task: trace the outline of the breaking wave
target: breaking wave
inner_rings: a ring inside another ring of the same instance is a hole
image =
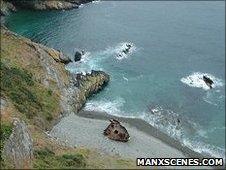
[[[104,54],[108,54],[112,55],[118,60],[122,60],[127,58],[136,51],[137,48],[136,48],[135,44],[134,44],[130,42],[124,42],[120,43],[114,47],[109,47],[104,51],[103,52]],[[124,52],[122,52],[128,48],[127,45],[130,45],[131,47],[127,53]]]
[[[86,73],[96,69],[97,70],[103,70],[103,69],[99,63],[102,59],[101,57],[95,57],[90,53],[92,52],[86,52],[82,57],[80,61],[69,63],[70,64],[66,65],[66,69],[73,73]]]
[[[181,82],[191,87],[201,88],[205,90],[209,90],[210,89],[203,80],[203,77],[204,75],[208,77],[213,80],[214,83],[213,83],[212,87],[215,88],[223,86],[224,84],[222,80],[212,75],[207,73],[196,72],[186,77],[181,78]]]
[[[119,43],[117,46],[113,47],[109,47],[104,50],[95,52],[92,52],[92,53],[88,51],[83,55],[80,61],[69,63],[66,67],[67,70],[74,73],[81,73],[89,72],[92,70],[104,70],[102,67],[102,62],[106,60],[106,59],[113,58],[117,60],[120,60],[128,58],[136,49],[135,45],[132,43],[126,42],[122,42],[124,43]],[[132,46],[131,47],[127,54],[126,54],[123,52],[128,44]],[[120,57],[117,55],[121,55]]]
[[[87,101],[86,105],[85,103],[85,107],[84,109],[88,111],[94,111],[105,112],[111,115],[118,116],[122,113],[121,110],[121,108],[125,102],[126,101],[122,98],[118,98],[117,100],[109,101],[106,100],[102,101]]]
[[[214,146],[206,143],[201,140],[200,135],[202,138],[206,138],[206,130],[198,124],[188,118],[184,116],[182,117],[178,114],[174,112],[171,110],[164,109],[160,106],[157,106],[150,109],[152,113],[148,119],[148,123],[164,132],[167,132],[168,135],[179,141],[184,145],[193,150],[199,153],[216,157],[221,157],[225,159],[225,150],[219,147]],[[192,136],[192,139],[187,137]]]
[[[88,101],[85,106],[84,110],[101,112],[105,112],[111,115],[120,117],[133,118],[138,118],[143,120],[147,122],[154,127],[167,134],[171,137],[181,142],[185,146],[199,153],[216,157],[221,157],[225,159],[225,150],[221,148],[208,144],[200,140],[200,136],[204,139],[207,132],[198,124],[186,117],[174,112],[174,111],[161,107],[163,106],[156,105],[150,108],[150,107],[146,110],[135,115],[131,113],[129,114],[125,112],[122,108],[126,101],[122,98],[117,99],[112,101],[107,100],[95,101]],[[189,138],[190,135],[193,138]]]

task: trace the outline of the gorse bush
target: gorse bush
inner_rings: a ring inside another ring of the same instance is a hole
[[[34,164],[34,168],[42,169],[45,168],[57,168],[55,169],[62,168],[83,168],[87,165],[86,164],[84,156],[78,153],[76,154],[72,154],[56,155],[54,152],[47,148],[43,148],[45,149],[35,150],[34,153],[35,159]]]

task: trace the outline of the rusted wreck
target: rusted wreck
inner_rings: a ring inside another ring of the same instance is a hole
[[[110,119],[109,121],[111,122],[106,129],[105,129],[103,134],[109,138],[110,139],[123,142],[127,142],[128,141],[130,137],[128,132],[125,127],[120,124],[120,122],[114,119]]]

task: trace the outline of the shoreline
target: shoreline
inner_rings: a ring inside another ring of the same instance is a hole
[[[139,132],[144,133],[143,136],[147,137],[147,139],[158,139],[154,141],[159,141],[163,142],[158,144],[161,146],[168,146],[165,148],[171,148],[169,152],[169,155],[176,152],[176,156],[181,155],[187,157],[196,157],[201,158],[206,156],[199,153],[194,151],[186,146],[182,146],[182,144],[178,141],[170,137],[141,119],[133,118],[126,118],[114,116],[102,112],[88,111],[81,110],[80,112],[75,115],[79,117],[80,117],[76,123],[82,123],[82,120],[86,120],[89,122],[93,123],[97,122],[96,126],[98,126],[98,124],[107,124],[110,122],[106,121],[110,118],[114,118],[118,119],[122,122],[123,126],[124,124],[129,125],[128,128],[136,131],[136,133]],[[57,121],[54,125],[53,128],[62,122],[60,121],[69,115],[66,115],[61,118],[57,119]],[[156,150],[160,149],[160,146],[159,148],[155,148]],[[93,139],[91,138],[91,136],[89,140]],[[168,154],[166,149],[166,151],[164,151]],[[212,156],[207,156],[206,157],[210,157]],[[92,129],[92,125],[91,123],[91,127]],[[207,167],[203,167],[201,168],[205,168]],[[100,133],[99,130],[98,133]],[[90,125],[85,125],[88,126]]]
[[[112,116],[106,113],[87,111],[82,110],[77,114],[71,114],[64,117],[60,120],[60,122],[53,127],[52,130],[47,133],[49,137],[57,141],[61,144],[66,146],[78,148],[88,148],[96,150],[105,155],[109,155],[133,160],[135,165],[136,158],[140,157],[147,158],[197,158],[201,159],[205,157],[205,156],[192,150],[185,146],[183,146],[177,141],[171,138],[158,130],[147,123],[140,119],[124,118],[120,117]],[[130,140],[127,142],[120,142],[111,140],[102,134],[104,129],[109,125],[108,118],[115,118],[120,121],[123,126],[125,126],[130,135]],[[221,166],[214,167],[206,166],[175,166],[163,167],[159,166],[158,168],[179,168],[184,169],[188,168],[209,169],[221,169]]]
[[[166,134],[162,132],[148,123],[141,119],[137,118],[129,118],[114,116],[107,113],[101,112],[89,111],[81,110],[77,115],[81,117],[92,119],[103,120],[107,120],[111,118],[114,118],[118,120],[123,123],[126,123],[135,128],[145,133],[150,136],[154,137],[160,140],[164,143],[182,152],[185,156],[190,157],[194,157],[202,159],[202,158],[207,157],[207,155],[204,155],[200,153],[194,151],[186,146],[184,146],[178,141],[172,138]],[[210,156],[208,154],[208,157],[212,157]]]

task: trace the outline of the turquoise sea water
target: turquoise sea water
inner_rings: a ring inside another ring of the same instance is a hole
[[[6,19],[6,24],[11,30],[49,46],[61,50],[73,58],[76,49],[83,49],[87,52],[83,57],[81,62],[68,64],[66,68],[72,72],[84,72],[92,69],[103,70],[111,75],[111,80],[108,87],[88,101],[85,107],[86,110],[106,111],[110,114],[143,119],[196,151],[224,158],[225,149],[225,2],[180,2],[122,1],[107,1],[87,4],[79,8],[68,11],[19,11]],[[209,89],[201,79],[203,75],[207,75],[214,80],[213,89]],[[129,54],[119,58],[118,54],[124,49],[126,43],[132,44],[132,48]]]

